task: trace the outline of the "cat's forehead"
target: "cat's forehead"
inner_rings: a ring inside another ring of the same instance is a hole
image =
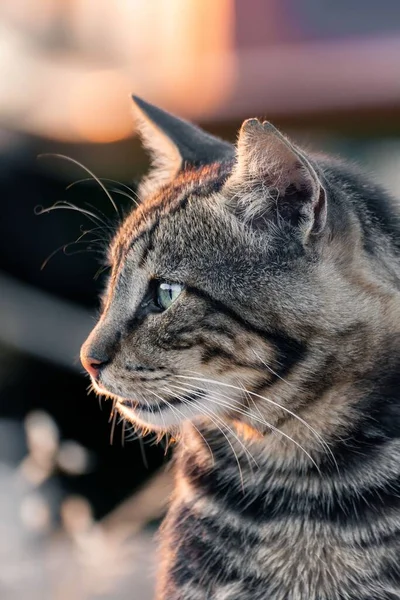
[[[153,231],[165,216],[170,215],[183,208],[190,197],[194,195],[206,197],[220,190],[232,168],[232,163],[216,163],[199,168],[182,171],[171,184],[162,187],[154,194],[147,198],[136,208],[130,213],[121,226],[111,247],[111,254],[115,262],[120,262],[127,254],[132,246],[145,235]]]

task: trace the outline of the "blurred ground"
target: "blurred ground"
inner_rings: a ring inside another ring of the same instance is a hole
[[[54,474],[62,471],[72,474],[83,473],[91,468],[93,459],[84,447],[73,441],[60,442],[58,429],[54,421],[44,412],[37,411],[29,414],[22,429],[17,421],[4,419],[0,420],[1,457],[0,470],[0,597],[5,600],[21,600],[118,598],[122,600],[135,598],[150,599],[153,593],[156,561],[155,541],[155,527],[148,524],[163,515],[171,488],[171,476],[164,468],[132,497],[121,504],[105,518],[95,520],[90,502],[82,495],[64,494]]]

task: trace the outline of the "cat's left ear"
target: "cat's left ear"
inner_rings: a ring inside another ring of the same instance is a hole
[[[256,119],[249,119],[243,123],[239,135],[237,147],[237,161],[233,171],[224,188],[229,204],[237,216],[254,227],[262,230],[268,220],[274,220],[283,223],[287,223],[299,230],[304,241],[312,234],[320,233],[324,228],[327,216],[326,192],[315,169],[303,151],[298,149],[273,126],[267,122],[262,123]]]
[[[235,151],[233,146],[207,133],[198,127],[163,110],[151,104],[136,96],[132,96],[135,122],[144,145],[150,154],[153,167],[149,174],[141,183],[139,189],[139,196],[147,195],[163,185],[172,181],[179,171],[187,166],[199,166],[229,159],[234,157]]]

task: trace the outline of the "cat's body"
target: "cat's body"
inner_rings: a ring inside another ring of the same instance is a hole
[[[162,560],[158,598],[164,600],[391,600],[400,599],[400,211],[384,191],[337,161],[305,155],[269,126],[253,120],[244,123],[239,140],[237,160],[230,147],[139,101],[148,146],[163,147],[164,168],[141,188],[146,201],[126,219],[111,248],[113,268],[102,317],[83,350],[83,360],[99,391],[115,395],[122,416],[155,429],[181,431],[176,456],[176,490],[161,534]]]
[[[221,599],[238,600],[268,600],[397,599],[399,563],[398,521],[382,503],[391,504],[400,490],[398,468],[400,453],[397,444],[395,451],[386,453],[386,458],[391,467],[396,464],[397,469],[383,476],[379,473],[380,461],[369,461],[357,472],[353,469],[341,477],[308,476],[290,469],[283,472],[269,465],[263,449],[250,448],[263,476],[257,476],[257,469],[241,463],[241,476],[230,450],[225,458],[220,455],[214,467],[204,465],[202,458],[207,459],[207,448],[178,459],[177,488],[174,501],[164,524],[162,534],[164,563],[160,589],[162,598],[185,600]],[[367,480],[365,469],[371,469],[367,477],[375,480],[374,484]],[[222,438],[219,447],[224,447]]]

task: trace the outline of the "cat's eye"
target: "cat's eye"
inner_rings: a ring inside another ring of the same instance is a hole
[[[157,304],[161,309],[165,310],[171,306],[173,302],[177,299],[183,290],[183,286],[179,284],[173,283],[163,282],[159,282],[156,291],[156,300]]]

